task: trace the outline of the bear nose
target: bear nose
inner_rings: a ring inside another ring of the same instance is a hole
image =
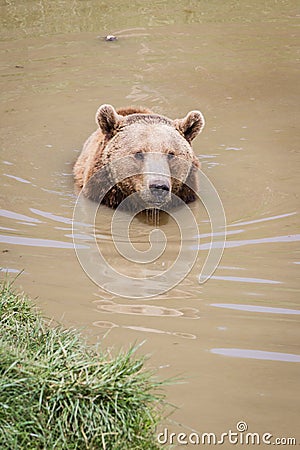
[[[169,193],[170,189],[169,185],[168,185],[164,183],[153,183],[151,184],[150,184],[149,188],[151,192],[155,197],[162,198],[167,197],[165,196]]]
[[[170,189],[168,185],[166,184],[160,184],[154,183],[156,184],[151,184],[150,186],[150,190],[159,190],[168,192]]]

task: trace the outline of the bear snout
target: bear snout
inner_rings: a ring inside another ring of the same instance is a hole
[[[170,182],[167,177],[166,179],[165,177],[161,179],[151,180],[149,183],[149,195],[150,193],[149,199],[150,203],[152,203],[158,205],[163,204],[169,201],[171,197],[171,186]]]

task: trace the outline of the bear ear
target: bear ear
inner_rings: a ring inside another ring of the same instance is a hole
[[[118,115],[114,108],[111,105],[107,104],[102,104],[97,111],[96,116],[96,122],[99,126],[102,132],[109,137],[113,136],[119,124],[122,117]]]
[[[195,110],[190,112],[182,119],[177,119],[174,121],[176,129],[182,134],[189,143],[201,132],[204,126],[205,122],[203,115],[200,111]]]

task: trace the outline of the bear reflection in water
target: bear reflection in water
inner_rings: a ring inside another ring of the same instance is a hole
[[[199,188],[199,175],[200,163],[191,146],[191,141],[202,131],[204,124],[203,115],[198,111],[191,111],[182,119],[172,120],[161,115],[155,114],[145,108],[128,107],[115,110],[111,105],[103,104],[96,113],[96,121],[99,127],[86,141],[74,167],[75,183],[82,191],[85,196],[115,209],[121,204],[130,209],[147,210],[166,210],[183,202],[188,203],[196,199]]]

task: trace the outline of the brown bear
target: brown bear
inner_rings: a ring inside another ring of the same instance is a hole
[[[204,126],[204,118],[200,111],[191,111],[182,119],[172,120],[164,116],[156,114],[145,108],[128,107],[116,110],[110,105],[105,104],[100,106],[96,114],[96,122],[99,127],[85,142],[83,149],[74,166],[74,174],[76,185],[83,190],[83,194],[87,197],[111,207],[115,208],[125,199],[135,193],[133,202],[145,209],[156,209],[167,208],[175,205],[178,198],[187,203],[194,201],[199,187],[198,172],[200,162],[192,150],[191,143]]]

